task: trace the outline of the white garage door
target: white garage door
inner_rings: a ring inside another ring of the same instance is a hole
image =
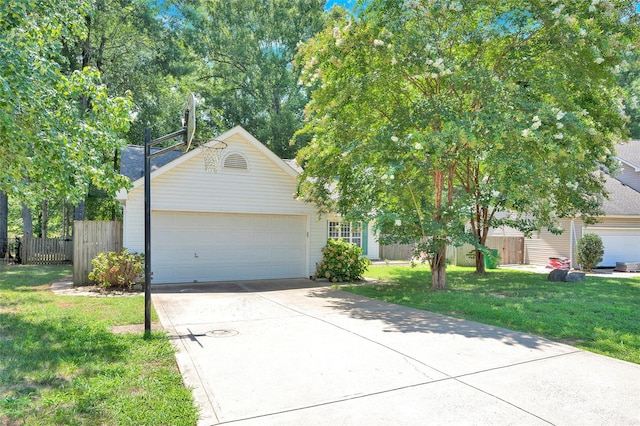
[[[305,216],[196,213],[172,212],[154,212],[152,216],[151,257],[153,276],[152,284],[237,280],[289,278],[303,277],[307,275],[306,254],[307,221]]]
[[[603,261],[597,266],[608,267],[615,267],[616,262],[636,262],[640,261],[640,228],[620,228],[590,227],[583,230],[583,233],[593,233],[598,235],[602,238],[604,249]]]

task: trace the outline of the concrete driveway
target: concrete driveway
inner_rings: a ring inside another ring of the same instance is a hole
[[[640,425],[640,366],[587,352],[538,337],[386,303],[339,291],[309,280],[278,280],[165,286],[153,287],[152,299],[163,325],[178,347],[177,360],[187,386],[191,386],[201,410],[201,425],[227,424],[242,425],[421,425],[458,424],[517,425]]]

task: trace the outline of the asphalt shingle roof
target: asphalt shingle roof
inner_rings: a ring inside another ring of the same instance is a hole
[[[128,177],[133,181],[134,181],[144,176],[144,146],[130,145],[121,152],[121,160],[120,173]],[[152,171],[157,169],[174,160],[185,153],[181,150],[172,150],[160,156],[151,159],[151,167]],[[151,153],[158,152],[161,148],[152,148]]]
[[[616,152],[618,157],[626,162],[632,164],[635,168],[640,168],[640,140],[632,140],[625,143],[616,145]]]
[[[605,188],[609,194],[609,199],[605,200],[602,205],[604,211],[607,216],[633,216],[640,217],[640,192],[635,190],[612,177],[605,175]]]

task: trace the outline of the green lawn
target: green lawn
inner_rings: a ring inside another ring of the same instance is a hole
[[[183,386],[182,379],[175,363],[174,351],[165,333],[152,333],[145,338],[143,334],[113,334],[108,327],[115,325],[139,324],[144,322],[144,298],[140,296],[99,298],[55,295],[47,289],[49,282],[72,273],[69,266],[0,266],[0,424],[51,425],[195,425],[198,417],[191,392]]]
[[[640,278],[614,278],[610,276],[588,276],[585,281],[576,283],[548,282],[545,274],[503,269],[489,270],[485,276],[477,276],[472,268],[447,267],[448,291],[434,291],[430,290],[431,280],[429,267],[389,266],[369,266],[366,277],[397,284],[348,286],[343,289],[359,294],[389,302],[474,321],[538,335],[566,343],[583,349],[640,364]]]

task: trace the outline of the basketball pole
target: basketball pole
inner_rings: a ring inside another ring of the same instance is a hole
[[[145,241],[144,245],[145,249],[145,281],[144,285],[145,293],[145,337],[149,336],[151,332],[151,282],[152,278],[151,263],[151,159],[176,149],[183,148],[185,152],[188,151],[195,129],[195,98],[193,94],[190,94],[187,101],[187,106],[182,129],[151,141],[151,128],[145,128],[144,139],[144,176],[145,234]],[[170,140],[181,136],[182,141],[174,145],[159,150],[152,154],[151,148],[156,145]]]
[[[164,148],[152,154],[151,149],[153,146],[177,137],[185,137],[187,134],[187,128],[183,126],[183,129],[151,141],[151,129],[146,127],[145,131],[144,140],[145,145],[144,150],[145,161],[144,168],[144,184],[145,188],[144,192],[145,204],[145,304],[145,336],[149,335],[151,331],[151,282],[152,278],[151,263],[151,159],[170,151],[187,145],[186,140],[167,148]]]
[[[144,168],[145,174],[144,187],[145,185],[145,336],[149,335],[151,331],[151,294],[150,290],[151,282],[151,210],[150,202],[151,194],[150,188],[151,158],[151,129],[146,127],[144,138],[145,164]]]

